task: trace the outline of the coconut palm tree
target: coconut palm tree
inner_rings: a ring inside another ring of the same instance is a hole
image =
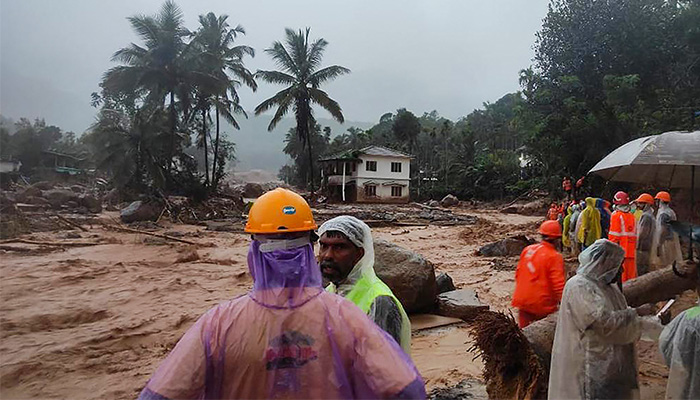
[[[188,46],[185,39],[192,34],[184,27],[183,13],[172,0],[167,0],[155,16],[136,15],[127,18],[132,27],[143,42],[143,46],[133,43],[115,52],[111,60],[124,64],[110,69],[104,74],[102,85],[106,90],[116,93],[137,93],[142,99],[142,106],[148,108],[158,108],[163,107],[168,96],[170,139],[168,154],[168,170],[172,165],[172,161],[175,151],[175,143],[177,135],[177,123],[176,96],[181,101],[180,107],[185,114],[189,108],[189,91],[185,86],[189,72],[187,68]]]
[[[227,21],[228,15],[217,16],[212,12],[199,16],[200,27],[193,41],[197,47],[200,64],[200,72],[205,74],[210,80],[210,84],[204,86],[211,98],[211,103],[216,109],[215,115],[216,123],[216,136],[213,144],[212,185],[215,191],[217,183],[216,173],[218,160],[220,136],[220,122],[219,117],[223,116],[236,130],[240,128],[235,116],[242,115],[248,117],[240,103],[240,99],[237,90],[242,85],[246,85],[254,91],[258,88],[253,75],[245,66],[243,59],[246,55],[254,57],[254,49],[244,45],[233,45],[238,35],[245,35],[245,30],[240,24],[231,29]]]
[[[268,127],[268,131],[273,130],[280,120],[292,109],[295,113],[296,123],[296,133],[307,148],[310,167],[308,179],[312,192],[314,189],[313,157],[310,133],[315,125],[315,120],[312,109],[312,104],[316,104],[329,112],[341,124],[344,120],[340,105],[334,100],[330,98],[326,92],[319,88],[323,84],[351,71],[347,68],[335,65],[319,69],[322,57],[328,42],[321,38],[311,42],[309,38],[310,28],[304,30],[294,31],[287,27],[285,43],[277,41],[264,51],[271,56],[281,71],[257,71],[255,76],[269,83],[288,86],[257,106],[255,110],[256,116],[276,106],[276,111]]]

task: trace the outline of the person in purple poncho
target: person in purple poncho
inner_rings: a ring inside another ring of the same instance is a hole
[[[312,241],[316,227],[310,208],[302,197],[288,190],[276,189],[260,197],[251,208],[245,231],[253,235],[248,256],[249,269],[254,281],[253,289],[246,295],[220,304],[207,312],[189,329],[150,379],[140,395],[139,399],[328,398],[348,399],[367,398],[396,398],[417,399],[426,397],[424,382],[411,361],[391,337],[372,322],[361,309],[339,296],[326,292],[322,287],[321,273],[316,261]]]

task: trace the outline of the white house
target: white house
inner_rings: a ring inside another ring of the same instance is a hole
[[[324,185],[331,199],[335,201],[348,202],[381,203],[409,203],[410,173],[410,164],[411,156],[382,146],[370,146],[363,149],[343,152],[320,160],[322,167]]]

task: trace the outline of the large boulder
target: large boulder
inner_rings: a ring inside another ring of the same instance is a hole
[[[248,198],[256,198],[262,195],[264,192],[262,185],[258,183],[246,183],[243,190],[243,197]]]
[[[388,285],[408,313],[430,311],[434,306],[437,293],[437,288],[434,269],[433,265],[420,255],[416,253],[386,241],[379,239],[374,242],[375,256],[375,270],[380,279]]]
[[[80,196],[79,200],[79,204],[85,207],[92,213],[100,213],[102,210],[102,203],[99,199],[94,196],[89,194],[85,194]]]
[[[529,245],[535,242],[523,235],[515,235],[483,246],[477,251],[477,255],[486,256],[519,256],[524,248]]]
[[[443,207],[451,207],[456,206],[460,203],[457,197],[451,194],[448,194],[441,200],[440,205]]]
[[[28,203],[28,199],[34,197],[41,197],[42,195],[42,190],[34,186],[30,186],[28,187],[17,194],[16,197],[17,202],[24,203]]]
[[[143,201],[134,201],[127,207],[121,210],[120,217],[123,223],[129,223],[139,221],[154,221],[159,217],[162,207],[155,203],[147,203]]]
[[[512,214],[528,215],[529,216],[540,215],[544,216],[546,213],[549,206],[549,202],[545,199],[540,199],[532,201],[525,203],[520,203],[512,204],[499,210],[503,213]]]
[[[43,197],[48,200],[52,207],[52,208],[57,209],[61,208],[64,205],[68,205],[69,202],[73,202],[77,204],[79,200],[79,198],[77,194],[70,190],[62,189],[51,189],[43,192]]]
[[[480,313],[489,309],[488,305],[482,303],[479,299],[475,291],[471,289],[460,289],[443,293],[437,296],[438,310],[438,314],[444,316],[462,319],[466,321],[470,321]]]
[[[104,202],[109,205],[117,205],[120,201],[120,194],[118,189],[114,188],[113,187],[104,197]]]

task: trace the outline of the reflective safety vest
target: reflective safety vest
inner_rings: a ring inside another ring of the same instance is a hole
[[[624,212],[620,210],[616,210],[611,216],[610,227],[608,235],[609,240],[613,241],[622,247],[625,251],[625,258],[636,258],[636,243],[637,237],[636,226],[636,222],[633,214],[628,212]]]
[[[371,306],[375,299],[380,296],[387,296],[393,299],[399,310],[402,320],[400,336],[400,345],[406,354],[410,355],[411,329],[410,321],[402,305],[392,292],[390,288],[373,273],[368,274],[363,274],[361,278],[356,282],[351,290],[344,297],[351,301],[367,314],[369,314]],[[335,292],[333,284],[328,288],[330,292]]]

